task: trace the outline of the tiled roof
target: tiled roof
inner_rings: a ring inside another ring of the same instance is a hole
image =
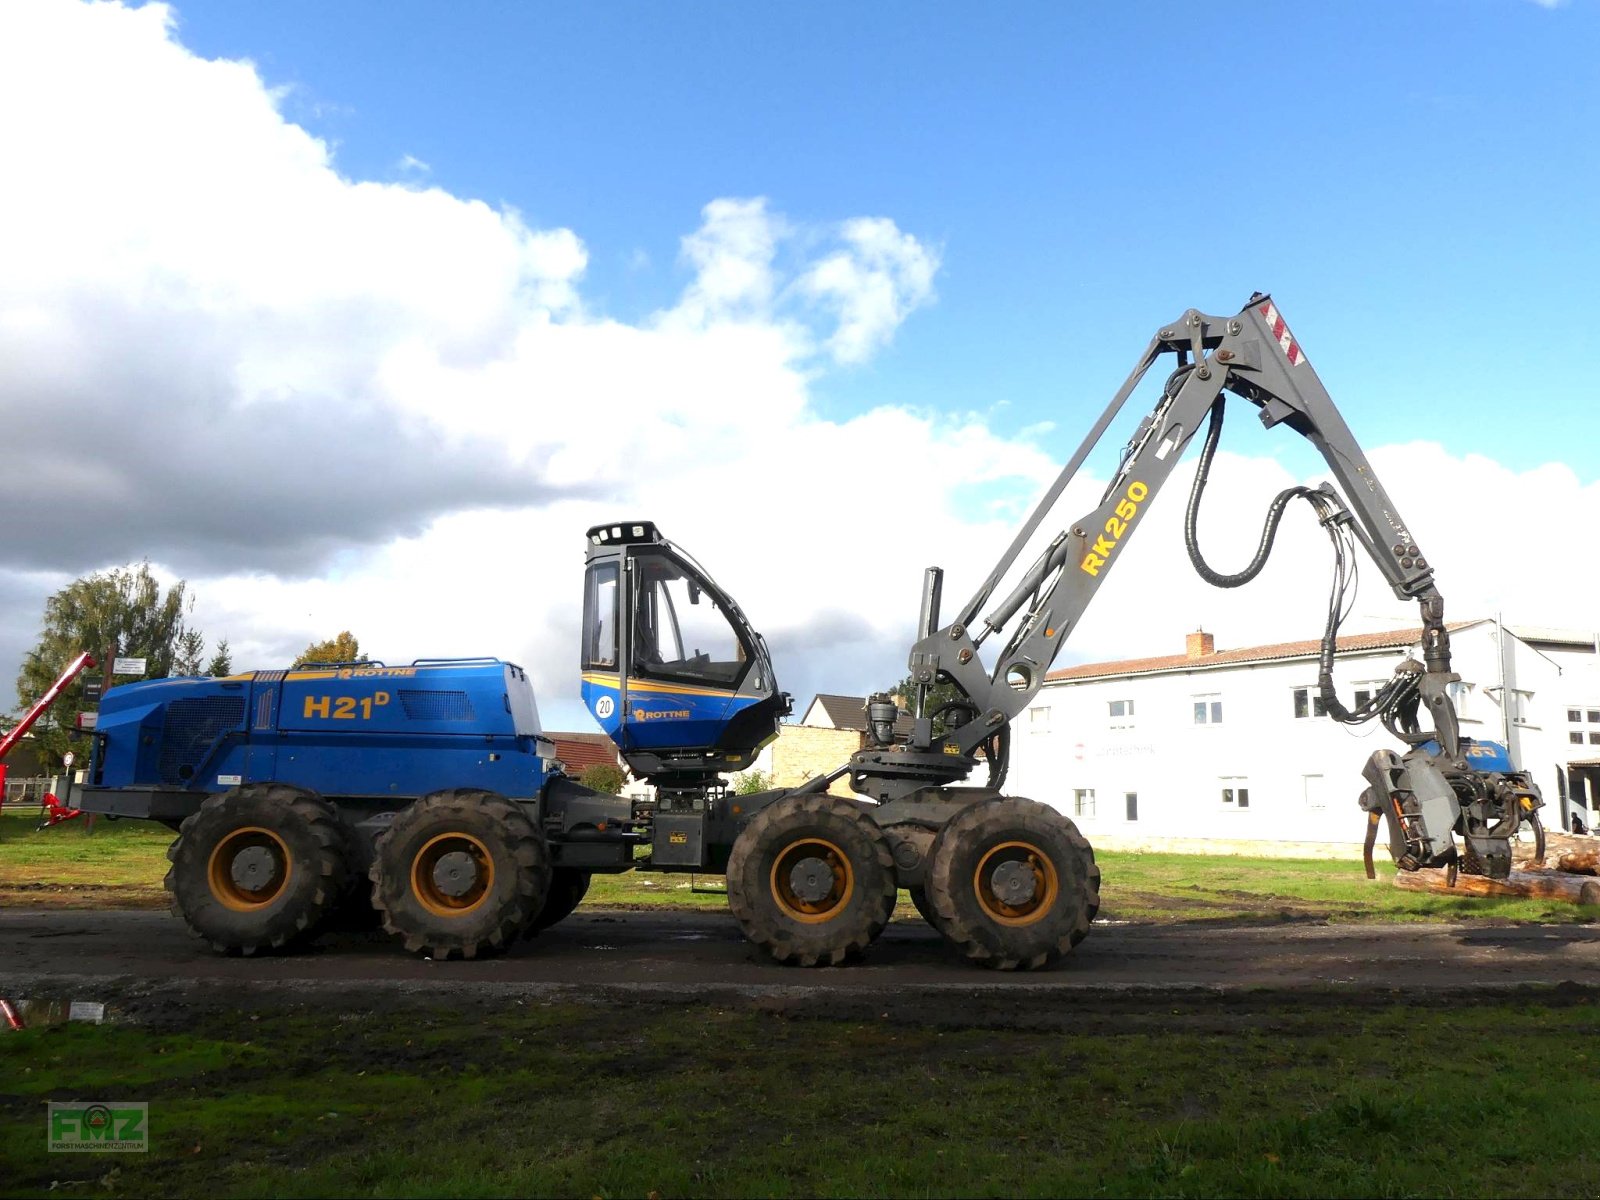
[[[566,766],[569,773],[576,778],[591,766],[605,764],[622,766],[615,744],[607,735],[599,734],[546,731],[544,735],[555,743],[557,756]]]
[[[826,717],[835,727],[860,730],[865,730],[865,697],[818,693],[813,703],[821,707]]]
[[[1083,664],[1051,672],[1046,676],[1046,682],[1068,682],[1109,677],[1150,674],[1178,670],[1190,670],[1300,658],[1315,658],[1320,652],[1321,639],[1308,640],[1225,650],[1194,657],[1181,654],[1099,663]],[[1337,653],[1407,648],[1420,643],[1422,629],[1411,629],[1341,636],[1336,641]],[[1447,628],[1454,631],[1477,622],[1447,623]]]
[[[865,697],[818,693],[813,703],[820,705],[829,720],[835,728],[854,730],[860,732],[866,732]],[[902,711],[896,721],[896,733],[908,734],[911,727],[911,717]]]

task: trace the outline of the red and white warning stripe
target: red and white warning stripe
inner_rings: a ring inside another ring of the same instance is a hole
[[[1289,331],[1285,321],[1276,309],[1275,305],[1269,301],[1260,306],[1258,310],[1265,320],[1275,338],[1288,359],[1290,365],[1296,365],[1305,360],[1305,355]]]

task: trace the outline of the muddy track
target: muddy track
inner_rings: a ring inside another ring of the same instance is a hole
[[[149,993],[171,986],[268,998],[351,992],[446,996],[592,998],[600,995],[691,999],[723,994],[839,1011],[913,1003],[934,1020],[960,996],[961,1011],[1063,1011],[1112,1005],[1131,1014],[1142,1004],[1171,1005],[1181,993],[1206,1004],[1256,994],[1293,995],[1297,1004],[1315,1004],[1322,995],[1346,1002],[1427,992],[1441,999],[1501,993],[1507,988],[1564,986],[1566,993],[1600,994],[1600,927],[1504,925],[1233,925],[1213,920],[1161,925],[1101,925],[1055,970],[998,974],[968,966],[920,921],[895,921],[859,964],[827,970],[777,966],[747,944],[727,913],[581,911],[496,960],[445,963],[413,958],[381,934],[329,934],[305,952],[250,959],[214,956],[168,915],[154,912],[4,909],[0,911],[0,995],[90,990]]]

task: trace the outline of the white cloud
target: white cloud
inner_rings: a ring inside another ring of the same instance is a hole
[[[207,625],[247,654],[284,655],[335,623],[378,634],[400,617],[379,648],[390,654],[432,653],[465,630],[473,645],[547,663],[554,679],[571,653],[526,635],[530,611],[568,612],[575,581],[548,569],[589,523],[623,509],[700,515],[740,497],[752,512],[774,513],[800,489],[768,463],[776,447],[810,444],[823,471],[837,446],[807,412],[807,376],[851,307],[842,287],[817,304],[792,286],[816,257],[861,254],[870,281],[875,246],[851,230],[798,227],[758,199],[714,199],[682,246],[688,280],[677,303],[635,326],[586,313],[580,292],[589,252],[571,229],[532,229],[515,214],[433,188],[343,178],[328,146],[283,117],[283,97],[249,63],[206,61],[183,48],[168,8],[20,0],[0,7],[0,111],[15,115],[4,135],[10,185],[0,197],[0,396],[13,461],[28,463],[32,498],[0,546],[0,572],[34,614],[48,589],[82,571],[146,555],[193,580]],[[430,563],[452,563],[473,587],[442,583]],[[2,657],[14,662],[26,635],[8,631]],[[433,598],[443,596],[447,620],[432,624]],[[880,342],[893,332],[881,316],[872,335]]]
[[[885,344],[910,311],[930,301],[940,255],[898,229],[894,222],[885,218],[861,218],[845,222],[841,232],[846,247],[811,267],[799,281],[799,290],[833,307],[840,323],[827,344],[834,358],[841,363],[860,363]]]
[[[764,318],[770,314],[774,288],[774,261],[779,241],[789,232],[786,223],[769,212],[765,199],[718,199],[704,206],[702,225],[695,233],[683,239],[682,257],[694,270],[696,278],[673,311],[663,319],[700,328],[717,321],[744,317]]]
[[[686,281],[677,301],[637,324],[606,318],[584,304],[589,250],[574,230],[530,228],[518,215],[432,187],[344,179],[328,146],[284,118],[276,95],[248,63],[204,61],[181,46],[166,9],[16,0],[0,6],[0,112],[27,115],[4,128],[9,185],[0,194],[0,419],[31,482],[0,546],[0,590],[9,612],[37,615],[48,592],[84,570],[147,556],[192,581],[200,627],[230,639],[240,668],[281,665],[307,642],[350,627],[379,656],[497,653],[529,665],[548,711],[573,724],[582,530],[618,516],[651,516],[706,563],[774,644],[782,683],[805,701],[812,690],[865,691],[902,675],[924,565],[943,563],[951,607],[969,595],[1057,467],[1037,444],[1047,425],[1007,438],[978,416],[882,408],[828,421],[809,402],[815,372],[870,357],[932,294],[939,253],[881,216],[810,227],[757,198],[714,198],[680,248]],[[1523,473],[1422,445],[1374,450],[1373,459],[1436,565],[1453,617],[1503,609],[1512,621],[1592,625],[1600,557],[1587,553],[1600,495],[1563,466]],[[1288,518],[1277,560],[1250,588],[1219,594],[1189,572],[1179,536],[1187,467],[1155,506],[1068,648],[1076,660],[1159,653],[1200,622],[1228,645],[1317,634],[1327,571],[1322,532],[1301,514]],[[1207,554],[1231,570],[1250,552],[1266,498],[1294,478],[1274,460],[1220,455],[1203,529]],[[0,670],[13,667],[32,630],[0,622]],[[1093,505],[1099,484],[1085,477],[1045,536]],[[1363,609],[1399,611],[1369,573]]]

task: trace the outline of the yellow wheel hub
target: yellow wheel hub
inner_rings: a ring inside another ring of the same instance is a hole
[[[449,918],[465,916],[483,904],[493,886],[494,878],[494,862],[486,845],[476,837],[465,833],[453,832],[438,835],[427,841],[414,857],[411,868],[411,885],[413,893],[421,905],[433,915]]]
[[[1009,926],[1025,926],[1040,920],[1052,910],[1060,893],[1060,881],[1055,865],[1044,851],[1033,844],[1021,841],[1010,841],[993,846],[979,861],[973,877],[974,892],[984,913],[997,923]]]
[[[263,827],[246,827],[231,832],[218,842],[208,859],[207,874],[209,889],[217,901],[230,910],[241,912],[253,912],[270,906],[286,889],[293,870],[292,861],[287,845],[279,835]]]
[[[836,844],[822,838],[806,838],[790,844],[775,858],[770,875],[771,892],[780,910],[789,918],[807,924],[820,924],[835,918],[848,906],[854,890],[854,876],[848,857]]]

